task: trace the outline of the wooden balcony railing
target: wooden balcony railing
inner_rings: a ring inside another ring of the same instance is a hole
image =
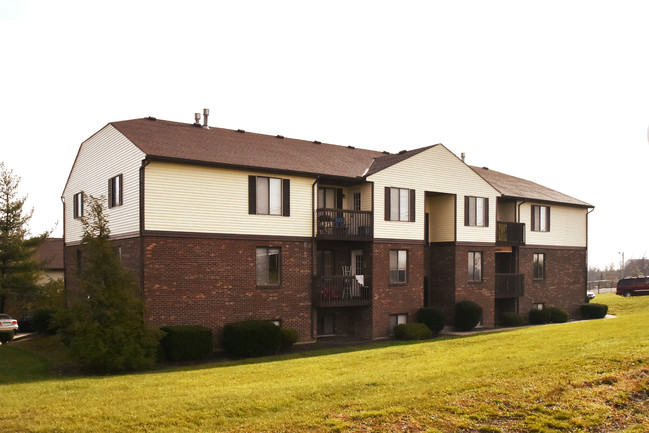
[[[496,243],[503,245],[525,245],[525,224],[513,222],[499,222],[497,224]]]
[[[372,297],[369,282],[366,277],[352,276],[317,276],[313,277],[312,293],[312,304],[316,307],[334,307],[365,306],[370,305]]]
[[[524,274],[497,274],[495,276],[495,298],[512,298],[524,296]]]
[[[317,209],[317,230],[316,235],[318,239],[327,240],[346,240],[369,241],[373,239],[373,219],[371,211],[360,211],[344,209]]]

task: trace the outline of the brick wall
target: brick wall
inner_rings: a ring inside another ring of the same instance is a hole
[[[115,248],[119,248],[121,261],[124,266],[132,272],[138,282],[140,281],[141,262],[140,259],[140,238],[127,238],[125,239],[119,239],[111,241]],[[79,283],[78,279],[79,265],[79,260],[78,251],[82,251],[82,245],[75,245],[73,246],[66,246],[64,251],[65,257],[65,267],[64,271],[66,290],[69,299],[79,291]],[[85,253],[81,253],[81,266],[83,266],[87,258]],[[138,284],[138,290],[136,294],[140,297],[142,294]]]
[[[483,308],[483,318],[482,322],[483,326],[491,328],[495,326],[495,247],[483,245],[463,245],[456,246],[456,302],[467,300],[475,302]],[[476,282],[468,281],[468,252],[482,252],[482,281]]]
[[[455,266],[456,259],[455,252],[455,245],[444,244],[440,245],[432,244],[429,248],[429,284],[430,288],[429,305],[442,307],[446,313],[448,320],[452,319],[454,313],[455,297],[455,277],[456,279]]]
[[[587,261],[587,254],[586,249],[580,248],[573,249],[565,248],[522,247],[520,251],[520,272],[525,274],[525,296],[520,299],[519,308],[520,314],[526,319],[533,303],[543,303],[547,306],[556,306],[566,309],[573,318],[580,316],[579,308],[585,301]],[[533,259],[533,253],[545,253],[545,279],[539,280],[534,280]]]
[[[281,319],[282,325],[298,331],[300,341],[312,340],[311,299],[311,257],[312,245],[310,241],[228,240],[216,239],[167,237],[146,237],[144,245],[145,261],[144,288],[149,319],[155,326],[191,324],[200,324],[213,329],[218,344],[224,324],[250,319],[263,320]],[[256,287],[256,247],[279,247],[281,251],[281,268],[280,285],[276,287]]]
[[[389,326],[389,315],[394,314],[408,314],[408,322],[415,321],[417,310],[423,306],[424,276],[425,272],[424,261],[424,244],[392,243],[374,243],[373,250],[373,260],[372,285],[373,295],[372,318],[372,338],[379,338],[388,337],[390,333]],[[389,284],[389,252],[394,249],[408,250],[408,259],[407,280],[406,284]]]

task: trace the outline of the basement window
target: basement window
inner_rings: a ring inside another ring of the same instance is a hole
[[[390,335],[394,335],[394,330],[397,325],[407,323],[407,314],[392,314],[389,318],[389,333]]]

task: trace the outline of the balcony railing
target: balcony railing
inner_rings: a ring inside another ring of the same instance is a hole
[[[317,231],[316,235],[318,239],[327,240],[346,240],[369,241],[373,239],[373,220],[371,211],[361,211],[342,209],[317,209]]]
[[[524,296],[524,274],[497,274],[495,276],[495,298],[512,298]]]
[[[496,240],[498,244],[505,245],[525,245],[525,240],[524,236],[525,232],[525,224],[521,223],[511,222],[501,222],[497,222],[497,227]]]
[[[366,306],[371,304],[371,290],[368,279],[366,277],[350,275],[352,276],[313,276],[312,303],[314,307],[337,307],[360,306]]]

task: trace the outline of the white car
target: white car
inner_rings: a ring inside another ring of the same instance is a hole
[[[9,315],[5,314],[0,314],[0,331],[13,331],[15,334],[18,330],[18,322]]]
[[[595,298],[595,293],[593,291],[589,290],[587,290],[586,295],[588,300],[591,300]]]

